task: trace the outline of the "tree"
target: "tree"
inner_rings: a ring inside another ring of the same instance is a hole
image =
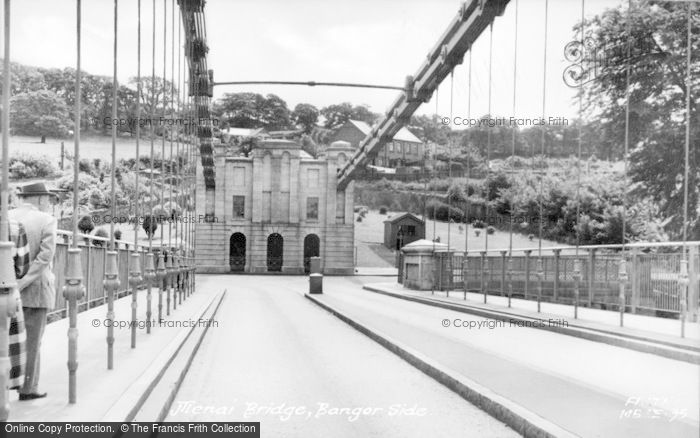
[[[70,119],[68,108],[63,100],[54,92],[47,90],[40,90],[21,93],[12,98],[10,115],[13,132],[17,134],[41,136],[41,142],[45,144],[46,136],[62,137],[67,136],[73,125]]]
[[[437,115],[433,114],[432,116],[424,115],[415,115],[411,117],[409,128],[412,132],[425,141],[443,145],[447,144],[448,135],[450,131],[450,127],[442,123]]]
[[[363,121],[370,125],[374,124],[378,119],[379,115],[370,111],[366,105],[360,105],[354,106],[348,102],[344,102],[340,104],[336,104],[325,107],[320,110],[321,115],[326,119],[324,125],[328,129],[338,127],[345,124],[349,119]]]
[[[668,230],[673,237],[680,238],[683,206],[685,104],[687,93],[691,94],[690,120],[698,120],[698,102],[696,98],[700,93],[700,59],[696,56],[692,57],[690,91],[685,82],[687,48],[687,4],[683,2],[653,2],[649,0],[634,0],[630,14],[631,36],[627,31],[627,10],[621,7],[610,9],[584,22],[586,37],[605,59],[605,64],[594,66],[589,59],[584,61],[584,71],[592,72],[597,67],[597,74],[589,76],[581,91],[586,112],[598,120],[597,129],[603,143],[621,155],[625,132],[626,93],[629,88],[629,113],[630,176],[634,184],[632,193],[640,197],[650,197],[660,206],[660,212],[668,221]],[[697,210],[700,180],[700,123],[691,123],[689,195],[690,230],[698,230]],[[627,89],[627,45],[629,39],[631,48],[629,84]],[[700,40],[694,37],[692,51],[700,54]],[[700,26],[696,13],[693,19],[695,30]],[[578,37],[580,30],[578,25],[573,30]]]
[[[229,125],[240,128],[258,128],[263,127],[269,130],[280,130],[291,127],[290,112],[285,101],[272,93],[264,97],[256,93],[242,92],[244,93],[226,93],[214,103],[212,112]]]
[[[297,126],[301,126],[304,130],[305,135],[311,133],[317,122],[320,113],[316,107],[310,104],[305,103],[301,103],[296,105],[291,115],[292,120]]]

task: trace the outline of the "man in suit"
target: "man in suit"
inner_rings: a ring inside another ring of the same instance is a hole
[[[56,194],[48,191],[43,183],[34,183],[22,187],[18,195],[22,203],[18,208],[9,211],[10,219],[23,223],[29,245],[30,266],[28,272],[17,282],[21,297],[25,323],[27,355],[24,383],[19,390],[19,400],[29,400],[46,397],[46,393],[39,392],[38,385],[40,366],[40,349],[48,312],[54,308],[56,296],[55,279],[52,269],[56,245],[57,220],[49,213]]]

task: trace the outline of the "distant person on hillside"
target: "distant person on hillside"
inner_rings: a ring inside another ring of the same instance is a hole
[[[41,342],[46,324],[47,314],[55,305],[55,278],[52,270],[56,244],[57,220],[47,213],[51,208],[56,195],[48,191],[43,183],[33,183],[23,187],[17,195],[23,203],[17,208],[9,211],[10,219],[22,223],[25,229],[29,246],[29,257],[30,263],[28,271],[17,283],[21,296],[26,330],[27,358],[24,383],[19,390],[19,399],[23,401],[46,397],[46,393],[39,392],[38,385],[40,370],[40,356]]]

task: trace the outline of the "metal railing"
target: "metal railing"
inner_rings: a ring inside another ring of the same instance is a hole
[[[78,311],[83,311],[105,303],[107,297],[103,283],[109,239],[98,236],[79,234],[80,241],[82,270],[86,294],[78,303]],[[67,302],[61,292],[65,283],[65,275],[68,251],[72,232],[58,229],[56,249],[53,265],[53,272],[55,276],[56,300],[54,310],[49,313],[49,322],[66,317],[67,313]],[[117,241],[116,246],[120,287],[115,293],[115,300],[131,293],[129,282],[129,257],[131,252],[136,251],[140,254],[141,272],[144,272],[148,247],[143,245],[127,241]],[[154,246],[152,251],[157,254],[161,248]],[[147,284],[143,281],[143,288]]]
[[[620,252],[620,245],[600,245],[579,247],[579,256],[574,255],[575,247],[563,246],[542,249],[542,291],[539,297],[538,256],[537,248],[514,249],[510,258],[508,250],[502,249],[470,252],[466,253],[448,252],[438,252],[434,253],[435,269],[433,280],[435,290],[481,292],[486,284],[486,294],[506,296],[512,284],[512,297],[566,304],[575,304],[576,275],[574,267],[576,258],[580,261],[579,297],[576,304],[580,306],[620,310],[618,268],[623,253],[626,261],[629,276],[625,289],[625,311],[633,313],[655,313],[663,316],[678,317],[682,310],[682,293],[684,289],[679,282],[682,255],[681,244],[677,242],[663,243],[635,243],[627,245],[628,251]],[[700,280],[700,242],[688,242],[689,267],[688,314],[694,321],[698,316]]]

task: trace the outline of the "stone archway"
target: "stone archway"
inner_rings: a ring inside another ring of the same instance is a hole
[[[279,272],[282,270],[283,262],[283,245],[284,239],[279,233],[273,233],[268,236],[267,243],[267,268],[268,272]]]
[[[231,271],[236,272],[242,272],[245,270],[246,260],[246,239],[245,235],[239,232],[233,233],[230,238],[229,261]]]
[[[315,234],[310,234],[305,237],[304,242],[304,251],[303,258],[304,268],[304,272],[308,274],[310,271],[310,257],[318,257],[320,254],[320,238]]]

